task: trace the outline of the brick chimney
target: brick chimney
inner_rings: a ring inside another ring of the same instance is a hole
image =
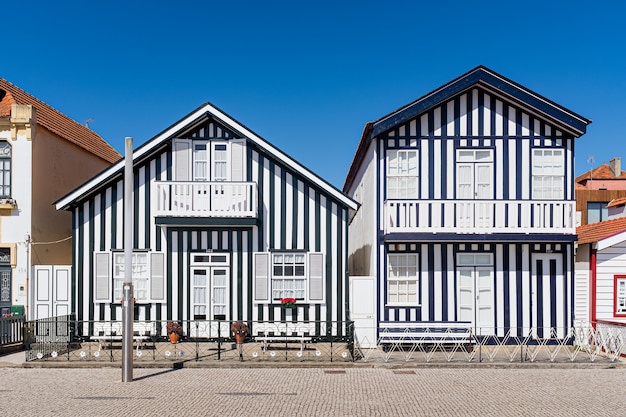
[[[610,160],[610,168],[613,176],[618,178],[621,174],[621,159],[620,157],[616,157]]]

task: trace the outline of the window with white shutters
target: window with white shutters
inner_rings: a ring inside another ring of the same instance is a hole
[[[256,253],[254,259],[254,286],[255,302],[262,303],[280,303],[283,298],[294,298],[299,302],[324,303],[325,271],[324,255],[320,253],[294,252],[273,252],[271,253]]]
[[[132,279],[134,291],[134,296],[137,302],[160,302],[165,301],[165,257],[163,252],[134,252],[132,256]],[[123,286],[125,279],[125,256],[123,252],[96,252],[94,256],[95,271],[94,290],[94,301],[99,302],[120,302],[123,297]]]

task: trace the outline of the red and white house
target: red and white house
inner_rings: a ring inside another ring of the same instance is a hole
[[[626,324],[626,216],[601,222],[577,227],[578,245],[576,253],[576,285],[575,292],[576,322],[590,322],[594,326],[599,321],[606,321],[617,322]]]

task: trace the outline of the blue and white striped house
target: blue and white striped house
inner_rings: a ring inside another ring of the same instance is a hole
[[[347,320],[347,246],[349,209],[356,209],[356,203],[284,153],[211,104],[205,104],[133,151],[134,172],[133,277],[136,302],[135,319],[149,321],[237,320],[256,321],[314,321],[341,322]],[[56,208],[73,212],[73,309],[79,321],[121,320],[123,269],[123,159],[56,202]],[[297,298],[296,309],[281,309],[281,298]]]
[[[561,334],[571,326],[573,320],[575,215],[574,180],[574,140],[584,134],[590,121],[480,65],[456,79],[376,121],[366,125],[345,182],[344,191],[362,205],[350,223],[350,275],[375,276],[375,323],[380,330],[382,322],[470,323],[475,334],[503,336],[527,335],[530,331],[542,338],[552,327]]]

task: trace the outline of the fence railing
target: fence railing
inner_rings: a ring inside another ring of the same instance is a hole
[[[193,321],[179,321],[182,335],[174,344],[168,333],[169,323],[165,321],[134,321],[133,326],[133,353],[135,361],[199,361],[203,360],[304,361],[353,361],[353,323],[349,321],[344,322],[324,321],[289,322],[273,321],[255,321],[235,322],[245,324],[246,331],[242,343],[238,343],[232,330],[234,321],[191,320]],[[54,333],[47,331],[45,337],[35,337],[33,342],[27,345],[26,361],[43,360],[68,360],[117,362],[122,360],[122,327],[120,321],[75,321],[70,316],[62,319],[30,322],[27,326],[32,329],[64,330]]]
[[[0,351],[18,348],[21,348],[24,341],[24,316],[11,316],[9,317],[0,317]]]
[[[170,339],[168,321],[152,321],[134,322],[133,349],[134,360],[139,362],[230,361],[276,362],[281,361],[318,362],[389,362],[393,363],[420,362],[530,363],[535,362],[614,362],[626,355],[626,328],[623,324],[600,321],[594,324],[578,322],[569,328],[488,329],[468,328],[468,333],[460,332],[458,324],[448,329],[441,325],[416,331],[415,326],[396,326],[394,335],[389,335],[388,330],[355,328],[353,322],[310,321],[306,322],[256,321],[237,322],[247,330],[240,341],[233,332],[233,321],[179,321],[182,332],[180,339],[174,343]],[[101,362],[122,362],[122,346],[121,323],[108,321],[75,321],[71,315],[50,319],[28,322],[25,327],[26,360]]]

